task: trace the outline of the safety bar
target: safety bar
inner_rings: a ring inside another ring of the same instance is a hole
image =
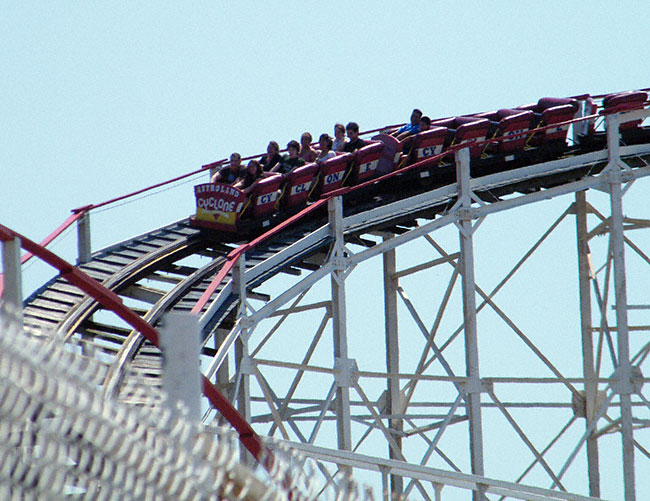
[[[583,96],[590,97],[591,97],[595,99],[603,99],[601,98],[608,96],[606,95],[615,94],[619,92],[611,92],[609,93],[597,95],[585,95]],[[641,89],[635,89],[634,91],[650,92],[650,88],[643,88]],[[577,99],[582,96],[579,96],[579,97],[573,96],[573,98]]]

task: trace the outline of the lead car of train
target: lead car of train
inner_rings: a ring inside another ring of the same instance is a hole
[[[474,177],[550,160],[566,154],[577,154],[603,148],[606,141],[604,132],[597,132],[595,125],[598,115],[641,109],[648,105],[648,94],[644,91],[627,91],[597,98],[587,95],[570,98],[545,97],[532,104],[490,112],[433,120],[430,129],[400,141],[386,132],[373,136],[369,144],[352,153],[339,154],[319,165],[313,163],[297,168],[285,175],[273,175],[258,182],[248,196],[234,187],[216,182],[195,185],[196,213],[191,219],[191,224],[237,238],[258,234],[303,209],[313,201],[330,196],[346,187],[360,186],[349,194],[350,201],[371,197],[407,196],[414,190],[423,190],[455,182],[454,155],[441,155],[462,146],[469,148],[471,172]],[[622,124],[620,128],[622,143],[627,144],[650,142],[650,130],[637,121]],[[567,133],[572,124],[574,128],[574,145],[568,146]]]

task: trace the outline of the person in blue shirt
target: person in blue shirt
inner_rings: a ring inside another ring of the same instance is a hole
[[[403,126],[395,132],[392,135],[398,139],[401,140],[410,135],[416,134],[420,132],[420,121],[423,115],[422,111],[418,109],[413,109],[410,119],[410,123]]]

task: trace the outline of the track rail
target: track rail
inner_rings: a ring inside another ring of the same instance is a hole
[[[239,296],[235,271],[237,263],[245,263],[243,275],[247,293],[267,303],[248,318],[249,325],[269,316],[301,292],[300,287],[293,288],[271,299],[255,289],[280,273],[300,274],[302,269],[310,272],[303,282],[313,283],[331,272],[333,268],[328,259],[335,238],[326,218],[320,211],[328,201],[322,200],[305,209],[312,217],[308,219],[299,214],[261,237],[237,247],[220,241],[212,235],[191,227],[186,219],[179,221],[93,253],[89,261],[77,268],[103,285],[145,323],[155,327],[166,312],[179,311],[198,313],[205,343],[203,354],[211,359],[207,377],[213,378],[243,329],[236,316]],[[123,392],[130,377],[137,372],[146,374],[145,382],[153,389],[160,384],[161,357],[153,339],[142,338],[143,330],[103,319],[101,302],[67,283],[63,276],[54,278],[25,300],[24,325],[36,335],[44,328],[55,331],[64,338],[82,337],[109,358],[112,368],[104,384],[105,391],[131,402],[134,396]],[[473,178],[470,183],[474,204],[471,217],[475,219],[512,208],[569,193],[590,189],[607,190],[608,168],[613,160],[611,148],[605,148],[586,152],[574,147],[559,159]],[[459,188],[456,182],[444,186],[414,190],[402,198],[398,196],[347,204],[341,230],[346,239],[369,242],[363,237],[371,232],[388,231],[399,234],[389,244],[395,246],[457,221]],[[616,147],[618,157],[625,165],[621,181],[626,182],[650,175],[650,143]],[[349,264],[355,264],[384,252],[388,244],[384,243],[369,244],[367,249],[349,256]],[[210,348],[207,341],[215,337],[219,330],[221,345]],[[352,190],[343,190],[335,194],[350,202]],[[185,261],[198,256],[208,261],[199,265]],[[383,182],[378,178],[367,185]],[[637,118],[633,112],[628,119]]]
[[[120,297],[102,285],[95,279],[77,267],[73,266],[50,251],[19,234],[5,227],[0,224],[0,240],[8,241],[16,238],[20,239],[22,247],[57,269],[66,280],[77,287],[105,308],[111,311],[124,321],[138,330],[149,342],[158,347],[159,343],[159,336],[157,331],[148,323],[143,320],[133,311],[124,305]],[[265,451],[262,442],[250,426],[230,403],[225,399],[208,379],[202,376],[201,384],[203,393],[237,431],[242,443],[256,459],[262,462],[269,469],[273,467],[273,455]]]
[[[125,303],[136,301],[139,305],[135,309],[141,317],[155,326],[166,311],[182,311],[200,314],[204,339],[208,339],[218,329],[233,333],[218,352],[205,347],[205,354],[216,356],[218,365],[236,338],[232,313],[237,297],[233,290],[232,268],[237,259],[246,254],[245,279],[250,292],[278,273],[289,270],[293,274],[322,265],[332,243],[332,237],[323,218],[307,221],[297,216],[262,237],[238,247],[210,240],[182,220],[94,253],[90,261],[79,266],[81,270],[124,298]],[[107,392],[119,393],[127,366],[144,370],[148,375],[147,381],[156,387],[160,373],[160,355],[134,330],[93,320],[93,316],[100,308],[99,304],[59,277],[55,277],[25,300],[24,321],[27,329],[53,329],[66,338],[78,335],[90,340],[113,361],[113,368],[106,382]],[[482,202],[476,216],[582,189],[599,188],[606,180],[597,174],[608,164],[608,150],[600,150],[472,179],[472,190],[477,194],[490,195],[492,203]],[[398,238],[405,241],[450,223],[453,219],[437,217],[452,210],[458,188],[455,183],[377,206],[373,204],[351,208],[353,212],[344,218],[344,234],[349,238],[357,238],[367,232],[407,224]],[[630,180],[648,174],[649,144],[621,147],[621,157],[637,166],[627,174]],[[175,263],[195,254],[208,255],[211,259],[200,268]],[[383,248],[379,245],[354,256],[355,263],[379,254]],[[167,289],[148,286],[146,282],[172,285]],[[304,259],[320,254],[321,258],[306,264]],[[430,222],[413,228],[416,218]],[[314,212],[320,207],[316,204],[306,211]],[[506,198],[519,191],[526,195]],[[276,310],[283,303],[275,301]],[[260,319],[264,313],[258,313],[255,318]]]

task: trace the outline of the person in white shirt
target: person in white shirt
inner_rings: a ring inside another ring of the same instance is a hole
[[[333,140],[328,134],[324,133],[319,138],[319,143],[320,151],[316,159],[316,163],[321,164],[330,158],[336,156],[336,152],[332,150],[333,144]]]
[[[335,137],[333,141],[333,145],[332,147],[333,151],[338,152],[343,152],[344,150],[343,148],[348,141],[346,137],[346,130],[344,125],[340,123],[337,123],[334,128],[334,133]]]

